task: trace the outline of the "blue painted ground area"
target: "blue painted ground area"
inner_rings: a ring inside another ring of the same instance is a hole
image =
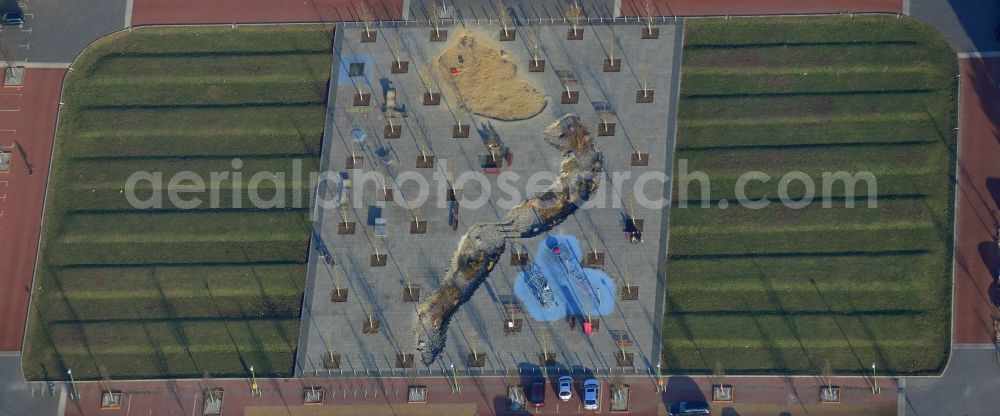
[[[354,83],[349,74],[349,69],[351,64],[358,63],[364,64],[364,76],[356,78],[359,80],[363,80],[366,84],[370,84],[369,76],[373,73],[375,66],[373,56],[368,54],[341,54],[340,65],[342,66],[339,68],[338,75],[337,85],[353,85]]]
[[[583,268],[579,266],[582,256],[578,239],[570,235],[550,236],[549,243],[560,247],[561,255],[556,255],[544,240],[531,260],[545,278],[551,291],[554,302],[544,308],[536,294],[537,290],[529,284],[530,272],[526,270],[520,273],[514,284],[514,293],[530,316],[539,321],[555,321],[570,315],[588,315],[602,316],[610,314],[614,309],[616,286],[609,276],[600,270]]]

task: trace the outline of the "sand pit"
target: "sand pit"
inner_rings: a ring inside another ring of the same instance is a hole
[[[467,109],[475,114],[501,120],[520,120],[530,118],[538,114],[544,109],[546,102],[545,95],[531,82],[519,75],[514,60],[486,35],[465,29],[457,32],[438,59],[438,75],[445,80],[444,84],[457,91]],[[452,72],[453,67],[458,73]]]

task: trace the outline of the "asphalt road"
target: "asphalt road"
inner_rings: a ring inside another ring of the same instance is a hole
[[[26,61],[30,64],[61,64],[70,63],[92,42],[106,35],[122,29],[126,26],[126,0],[22,0],[21,5],[9,0],[4,0],[0,5],[0,10],[7,11],[20,8],[25,16],[25,24],[21,27],[4,27],[1,34],[16,52],[16,61]]]
[[[911,0],[909,7],[910,15],[936,28],[949,42],[958,53],[980,52],[980,53],[1000,51],[1000,41],[996,37],[995,30],[1000,27],[1000,2],[993,0]]]
[[[997,415],[997,393],[1000,389],[1000,353],[995,346],[987,344],[977,346],[958,346],[953,350],[950,364],[942,377],[924,378],[907,378],[905,382],[905,404],[906,414],[911,416],[950,415],[960,416],[967,415]]]
[[[63,383],[56,383],[54,393],[50,392],[45,383],[26,383],[21,372],[19,353],[0,353],[0,416],[49,415],[57,415],[60,408],[60,401],[66,399],[60,396],[64,393]]]

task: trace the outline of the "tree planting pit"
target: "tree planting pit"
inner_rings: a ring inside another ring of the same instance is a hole
[[[395,74],[408,73],[409,63],[408,61],[397,61],[393,60],[391,67],[391,73]]]
[[[600,252],[589,251],[584,255],[584,259],[580,264],[584,267],[603,267],[605,260],[605,252]]]
[[[422,102],[426,106],[435,106],[440,105],[441,101],[441,94],[437,92],[424,92]]]
[[[364,158],[361,156],[347,156],[345,163],[345,169],[359,169],[363,166],[363,162]]]
[[[579,91],[567,91],[563,90],[561,94],[561,104],[577,104],[579,101]]]
[[[348,288],[340,288],[338,289],[336,288],[331,290],[331,302],[338,303],[346,302],[348,297]]]
[[[627,300],[631,301],[638,300],[639,288],[635,285],[624,285],[621,287],[620,296],[621,300]]]
[[[355,234],[356,230],[356,222],[344,222],[342,221],[338,223],[338,235],[351,235]]]
[[[630,158],[631,160],[631,166],[636,167],[643,167],[648,166],[649,162],[649,153],[632,153]]]
[[[603,137],[614,136],[616,131],[616,123],[612,122],[602,122],[598,124],[598,136]]]
[[[303,401],[304,405],[322,405],[325,401],[325,389],[320,386],[312,386],[308,387],[303,387]]]
[[[434,168],[434,156],[430,156],[418,155],[416,158],[416,168],[424,169],[429,168]]]
[[[411,285],[404,286],[402,290],[402,298],[403,302],[420,302],[420,290],[421,288],[417,285]]]
[[[374,334],[378,333],[381,324],[378,319],[365,319],[362,324],[363,334]]]
[[[654,99],[654,90],[650,89],[644,90],[641,89],[636,91],[636,103],[652,103]]]
[[[544,72],[545,70],[546,63],[544,59],[533,59],[529,61],[529,72]]]
[[[340,354],[334,353],[326,353],[322,355],[323,369],[340,369],[340,361],[341,359]]]
[[[480,368],[485,367],[486,359],[486,353],[470,353],[467,357],[467,363],[466,363],[468,367],[473,367]]]
[[[603,68],[603,72],[621,72],[621,58],[609,59],[604,60]]]
[[[402,126],[398,125],[390,125],[388,124],[384,126],[383,137],[387,139],[397,139],[401,137],[402,130]]]
[[[836,386],[821,386],[819,393],[820,399],[820,403],[840,403],[840,387]]]
[[[414,354],[397,354],[396,359],[395,368],[399,368],[404,369],[409,368],[413,368],[414,364]]]
[[[370,102],[371,94],[369,93],[355,93],[353,97],[353,106],[369,106]]]

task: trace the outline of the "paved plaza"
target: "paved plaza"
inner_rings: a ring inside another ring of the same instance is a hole
[[[335,38],[327,126],[323,152],[323,170],[336,179],[320,184],[297,364],[297,374],[328,375],[485,374],[538,371],[543,350],[551,354],[548,371],[605,374],[613,370],[644,374],[656,370],[659,352],[668,210],[648,201],[668,200],[670,185],[662,173],[671,172],[682,30],[678,24],[658,24],[659,39],[642,39],[642,25],[581,24],[583,40],[568,40],[569,25],[519,26],[515,41],[499,42],[500,26],[446,26],[449,41],[432,43],[430,26],[378,27],[376,42],[361,42],[365,30],[353,24],[338,27]],[[565,114],[576,114],[586,124],[604,158],[604,175],[592,201],[549,232],[529,239],[511,238],[498,265],[467,303],[450,320],[446,350],[429,367],[421,364],[414,348],[414,310],[437,289],[462,236],[475,224],[497,223],[513,205],[546,189],[559,173],[563,154],[542,139],[544,128]],[[442,95],[439,105],[424,105],[425,76],[439,56],[466,29],[498,47],[547,98],[542,113],[522,121],[497,121],[466,112],[440,76],[431,88]],[[569,311],[545,322],[534,319],[514,290],[516,280],[526,278],[512,257],[515,250],[533,258],[546,252],[542,242],[550,235],[579,243],[579,254],[604,256],[603,265],[596,265],[614,282],[609,295],[600,299],[603,316],[591,316],[595,330],[587,336],[582,329],[583,317]],[[493,159],[484,143],[494,130],[506,149],[496,170],[484,167],[484,160]],[[386,101],[393,93],[402,117],[392,120],[401,137],[387,138]],[[621,59],[619,72],[604,72],[612,30],[617,38],[615,58]],[[628,217],[642,220],[643,242],[632,244],[625,232]],[[535,37],[540,39],[540,59],[546,60],[544,72],[528,72]],[[575,105],[561,103],[565,84],[580,97]],[[455,123],[472,125],[469,138],[454,138]],[[644,77],[653,98],[651,103],[637,103]],[[598,137],[602,119],[615,124],[614,135]],[[394,50],[408,65],[407,73],[394,73]],[[368,106],[354,102],[359,90],[370,95]],[[338,357],[338,369],[323,361],[331,352]],[[346,300],[334,301],[336,288],[347,289]],[[508,320],[521,323],[518,333],[506,329]],[[623,347],[633,363],[619,362]],[[324,201],[350,202],[348,210]],[[457,202],[450,201],[448,187],[454,186]],[[638,167],[632,160],[637,152],[644,155]],[[636,292],[623,293],[625,285],[637,288]],[[418,200],[426,194],[426,203],[405,203]],[[469,360],[474,352],[485,357]]]

